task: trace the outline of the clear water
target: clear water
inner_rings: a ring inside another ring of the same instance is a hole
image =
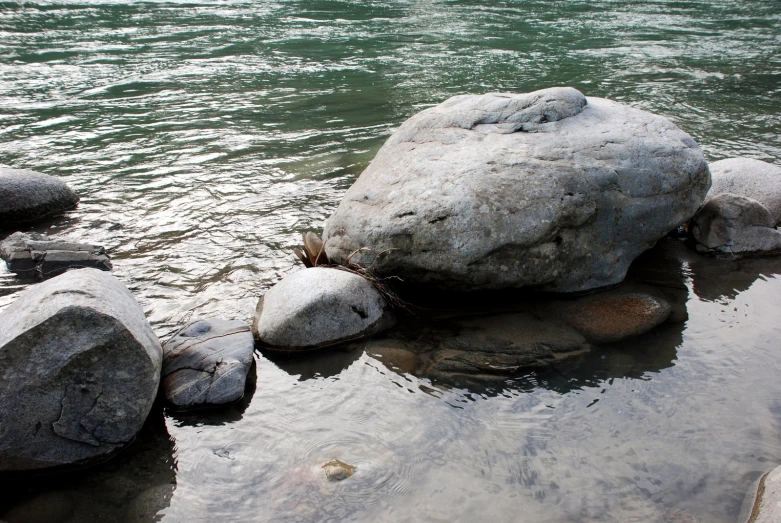
[[[161,339],[187,319],[217,315],[249,321],[258,296],[296,266],[291,250],[302,231],[318,229],[391,131],[409,116],[458,92],[529,91],[555,85],[573,85],[589,96],[609,97],[671,118],[701,144],[709,160],[740,155],[781,162],[781,5],[776,0],[595,2],[419,0],[239,2],[102,2],[96,1],[0,2],[0,164],[59,175],[83,197],[78,210],[33,230],[109,247],[118,276],[134,292]],[[688,292],[688,323],[615,347],[607,347],[552,373],[531,373],[491,389],[438,388],[425,378],[393,372],[361,350],[286,366],[258,358],[256,391],[227,412],[183,416],[157,412],[135,446],[112,462],[78,475],[2,487],[0,517],[9,520],[61,520],[442,521],[680,521],[734,522],[747,487],[763,471],[781,462],[781,388],[778,358],[781,263],[775,260],[713,263],[693,258],[680,261],[680,277]],[[326,483],[319,465],[336,458],[359,466],[355,475],[342,483]],[[27,285],[0,268],[0,310]]]

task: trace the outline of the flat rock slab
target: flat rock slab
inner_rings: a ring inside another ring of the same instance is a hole
[[[272,288],[259,300],[252,326],[254,337],[268,350],[300,351],[316,349],[335,345],[375,334],[393,325],[395,320],[390,307],[383,296],[368,280],[354,273],[332,268],[309,268],[290,274]]]
[[[706,198],[708,200],[722,193],[727,193],[750,198],[757,201],[768,209],[774,226],[781,220],[781,166],[754,159],[744,158],[731,158],[711,163],[710,168],[712,179],[712,184]]]
[[[73,464],[85,465],[104,459],[131,441],[142,426],[156,397],[160,376],[163,349],[131,293],[112,274],[94,269],[81,269],[67,273],[27,289],[0,315],[0,411],[0,472],[31,470]]]
[[[13,169],[0,167],[0,230],[6,230],[16,226],[29,224],[41,221],[60,214],[75,207],[79,201],[78,196],[63,182],[55,177],[29,170]]]
[[[252,366],[254,349],[254,340],[249,326],[240,321],[217,319],[193,321],[176,333],[163,347],[162,385],[166,400],[177,407],[186,408],[227,404],[241,399],[244,394],[247,376]]]
[[[631,261],[695,214],[710,186],[709,166],[695,141],[667,119],[608,100],[588,97],[573,88],[554,88],[523,94],[458,95],[407,120],[387,141],[348,192],[324,227],[327,258],[341,264],[353,252],[352,262],[368,266],[379,276],[397,276],[410,284],[423,284],[456,291],[532,287],[543,290],[571,293],[616,284],[623,280]]]
[[[554,314],[559,314],[564,321],[583,335],[590,343],[599,344],[614,342],[643,334],[664,323],[668,318],[672,310],[670,304],[659,298],[647,294],[637,293],[620,293],[608,292],[585,297],[569,302],[557,302],[550,305],[549,310]]]
[[[50,278],[73,268],[92,268],[108,271],[112,270],[112,264],[104,248],[100,246],[66,241],[54,240],[44,234],[15,232],[0,243],[0,258],[4,260],[9,270],[24,277]]]
[[[775,254],[781,252],[781,233],[775,227],[775,222],[769,210],[758,201],[748,197],[728,193],[724,193],[711,198],[705,206],[692,218],[689,228],[692,237],[696,242],[696,247],[699,252],[735,256],[763,254]]]

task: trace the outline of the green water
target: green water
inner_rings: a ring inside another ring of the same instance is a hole
[[[63,177],[83,198],[77,211],[33,229],[108,247],[118,276],[132,289],[161,338],[189,319],[214,315],[249,320],[259,295],[296,265],[289,249],[299,244],[300,231],[317,230],[389,134],[407,117],[456,93],[530,90],[570,84],[589,96],[607,97],[669,117],[699,142],[710,160],[741,155],[781,163],[781,4],[777,1],[446,1],[108,2],[86,1],[0,2],[0,165],[37,170]],[[697,293],[723,277],[717,268],[705,282],[683,262],[681,281],[690,290],[689,323],[657,360],[622,350],[591,360],[583,369],[586,386],[559,387],[534,376],[508,383],[502,394],[450,389],[431,394],[426,379],[392,374],[365,353],[329,364],[329,371],[286,369],[258,359],[258,389],[239,409],[211,417],[182,418],[162,413],[135,455],[78,478],[22,487],[0,502],[0,516],[13,521],[29,504],[59,510],[73,521],[163,517],[164,521],[201,520],[308,521],[660,521],[673,510],[684,509],[702,521],[734,521],[745,489],[764,467],[781,462],[776,327],[779,283],[775,267],[748,271],[750,284],[734,292]],[[358,463],[358,473],[342,486],[324,485],[316,467],[336,457]],[[0,310],[28,285],[0,269]],[[653,338],[640,352],[654,354]]]

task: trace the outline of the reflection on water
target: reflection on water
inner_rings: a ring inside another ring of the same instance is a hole
[[[176,467],[174,442],[170,436],[161,410],[158,406],[152,412],[143,428],[130,448],[109,461],[94,468],[75,472],[52,475],[40,475],[0,482],[4,496],[0,500],[0,517],[9,523],[111,521],[123,522],[154,521],[157,513],[169,505],[176,487]]]
[[[781,6],[776,0],[737,1],[561,2],[501,0],[496,2],[399,0],[365,2],[312,0],[114,3],[60,0],[44,3],[0,2],[0,164],[58,174],[83,197],[79,209],[31,230],[108,247],[119,278],[133,291],[161,339],[191,318],[211,316],[249,320],[258,296],[296,266],[290,251],[305,230],[317,230],[393,128],[415,112],[461,92],[528,91],[555,85],[575,85],[587,95],[608,97],[670,117],[699,142],[710,160],[743,155],[776,162],[781,156],[778,90]],[[212,412],[156,413],[136,443],[116,459],[89,471],[2,487],[0,518],[12,521],[36,517],[82,521],[150,520],[339,521],[518,521],[564,522],[659,521],[684,512],[704,522],[733,522],[747,487],[759,473],[781,462],[777,313],[781,300],[778,260],[706,260],[673,243],[641,257],[625,285],[654,290],[673,303],[675,321],[641,338],[596,348],[547,367],[495,376],[490,382],[437,380],[419,371],[419,360],[386,348],[382,359],[359,347],[293,360],[258,358],[257,384],[238,405]],[[320,466],[335,458],[357,466],[356,474],[343,482],[328,483]],[[0,310],[28,285],[0,267]]]

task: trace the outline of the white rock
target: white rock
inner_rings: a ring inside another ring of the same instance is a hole
[[[296,272],[286,277],[266,293],[259,301],[252,326],[253,334],[266,348],[280,350],[304,350],[320,348],[368,336],[390,327],[394,322],[391,310],[384,298],[365,278],[355,274],[333,268],[311,268]]]

